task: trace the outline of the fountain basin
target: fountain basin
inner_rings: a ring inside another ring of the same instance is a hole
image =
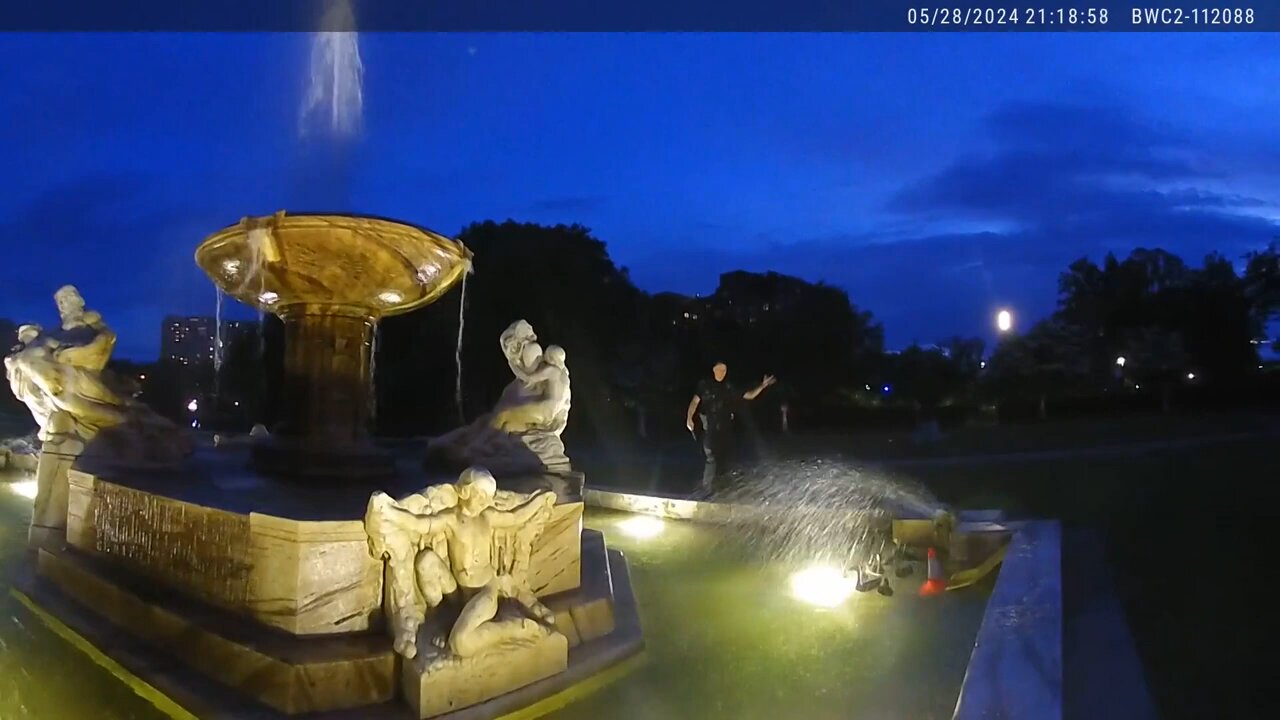
[[[250,306],[275,314],[297,304],[349,309],[377,318],[409,312],[430,304],[450,289],[468,269],[471,254],[462,244],[429,230],[393,220],[369,216],[330,214],[281,214],[244,220],[210,235],[196,250],[195,261],[223,292]]]
[[[395,695],[415,698],[385,629],[383,564],[371,556],[363,517],[365,501],[374,488],[405,496],[433,480],[409,474],[369,483],[353,481],[323,492],[299,492],[297,486],[246,469],[247,448],[229,450],[203,447],[181,469],[144,472],[85,463],[70,470],[66,547],[39,549],[33,571],[16,583],[26,605],[119,659],[141,682],[163,688],[159,694],[199,717],[276,717],[353,712],[352,717],[404,718],[410,710]],[[583,529],[583,503],[561,478],[525,478],[520,487],[556,489],[559,501],[532,547],[528,584],[552,612],[558,637],[569,646],[568,665],[520,689],[458,710],[459,717],[488,717],[515,710],[584,681],[637,653],[643,645],[624,558],[606,548],[600,533]],[[476,697],[434,693],[420,712],[436,712],[445,701],[452,709]]]
[[[355,479],[321,492],[299,492],[297,487],[246,468],[247,453],[204,449],[178,470],[145,473],[83,464],[69,472],[67,543],[76,550],[190,597],[275,629],[300,636],[358,632],[380,625],[383,581],[381,564],[369,555],[363,518],[368,496],[377,489],[404,497],[434,480],[410,475],[366,482]],[[552,595],[580,585],[579,542],[583,504],[567,492],[534,547],[532,585],[538,595]],[[541,486],[556,487],[551,478]]]
[[[221,291],[248,305],[279,316],[286,327],[281,419],[272,437],[257,444],[253,458],[255,466],[267,473],[284,476],[345,480],[358,477],[386,477],[393,473],[394,460],[370,444],[367,432],[372,409],[372,346],[377,321],[383,317],[409,312],[434,302],[464,276],[470,265],[470,253],[461,243],[413,225],[376,217],[328,214],[287,214],[282,211],[267,217],[249,218],[212,234],[196,249],[195,260]]]

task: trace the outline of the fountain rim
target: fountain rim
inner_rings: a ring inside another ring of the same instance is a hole
[[[423,225],[373,214],[349,212],[283,211],[265,215],[245,215],[239,221],[224,226],[205,237],[195,249],[194,260],[214,285],[231,297],[251,307],[276,316],[282,316],[287,308],[299,306],[341,306],[354,307],[348,302],[330,303],[307,301],[279,304],[262,302],[252,293],[232,292],[220,283],[214,273],[209,272],[201,260],[212,249],[237,233],[246,233],[250,221],[267,223],[282,217],[302,220],[327,218],[372,221],[404,230],[420,233],[435,242],[455,246],[462,261],[442,276],[430,291],[410,302],[389,306],[361,306],[371,318],[379,318],[405,314],[432,304],[454,287],[463,276],[471,271],[473,252],[459,240],[442,234]]]

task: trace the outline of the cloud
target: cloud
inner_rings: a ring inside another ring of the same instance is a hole
[[[1135,232],[1151,243],[1179,246],[1203,242],[1206,230],[1215,233],[1220,242],[1255,242],[1268,236],[1270,222],[1245,216],[1239,211],[1271,205],[1262,199],[1211,189],[1223,182],[1210,156],[1194,138],[1164,125],[1145,122],[1118,108],[1020,104],[1001,109],[988,117],[987,128],[996,148],[988,154],[965,157],[936,173],[907,185],[888,202],[889,211],[910,216],[949,217],[1012,222],[1030,235],[1046,239],[1073,238],[1086,241],[1133,241]]]
[[[1267,243],[1280,229],[1264,212],[1276,204],[1264,198],[1232,191],[1199,138],[1166,124],[1147,122],[1120,107],[1017,104],[1001,108],[987,118],[990,152],[970,155],[903,186],[888,202],[889,221],[874,232],[791,239],[761,252],[734,246],[715,251],[676,247],[630,263],[636,280],[663,288],[712,290],[719,272],[730,269],[774,270],[842,286],[855,302],[884,320],[889,343],[929,342],[949,334],[990,334],[993,309],[1007,303],[1028,323],[1053,311],[1057,276],[1073,259],[1115,252],[1122,255],[1137,247],[1161,247],[1196,263],[1212,250],[1233,256]]]
[[[120,335],[117,356],[139,358],[154,357],[158,349],[160,321],[166,312],[210,312],[216,292],[192,262],[193,249],[209,230],[225,224],[226,216],[189,209],[184,202],[172,200],[166,184],[136,173],[87,175],[50,187],[0,221],[0,233],[21,268],[5,281],[6,301],[1,312],[17,321],[50,323],[56,318],[51,294],[62,284],[77,284],[90,306],[100,311]]]
[[[539,200],[533,203],[530,208],[532,212],[577,213],[585,213],[597,210],[604,206],[608,199],[602,196],[585,195],[583,196],[572,196],[548,198]]]

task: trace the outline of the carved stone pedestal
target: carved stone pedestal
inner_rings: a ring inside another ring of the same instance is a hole
[[[402,676],[405,698],[419,719],[426,719],[478,704],[565,671],[568,666],[568,638],[557,632],[552,632],[534,643],[466,659],[447,658],[431,662],[424,657],[418,662],[403,662]]]
[[[67,521],[68,499],[68,474],[74,462],[84,448],[83,442],[73,439],[45,441],[40,453],[36,471],[37,489],[28,539],[28,547],[58,550],[65,546]]]

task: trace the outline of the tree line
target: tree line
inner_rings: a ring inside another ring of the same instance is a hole
[[[714,294],[696,298],[640,291],[588,228],[576,225],[544,226],[510,221],[475,223],[458,236],[474,254],[474,273],[458,288],[425,310],[383,320],[376,339],[374,393],[378,433],[405,436],[435,434],[488,410],[511,378],[496,339],[514,319],[528,319],[544,343],[566,348],[574,387],[574,419],[569,432],[585,442],[625,443],[682,431],[681,413],[695,384],[715,361],[726,361],[739,382],[750,383],[769,372],[781,381],[751,413],[762,426],[779,426],[783,407],[794,426],[903,422],[970,415],[985,405],[1011,417],[1020,407],[1044,418],[1052,407],[1086,398],[1149,397],[1168,409],[1179,389],[1190,384],[1229,392],[1263,383],[1257,345],[1267,323],[1280,313],[1280,256],[1275,245],[1247,256],[1241,273],[1228,258],[1212,254],[1196,268],[1162,249],[1137,249],[1124,258],[1079,259],[1060,274],[1056,312],[1025,330],[1009,332],[990,350],[979,338],[957,337],[886,353],[883,328],[871,313],[854,305],[844,289],[773,273],[726,272]],[[145,378],[142,397],[168,415],[186,419],[187,396],[193,389],[235,401],[213,401],[234,424],[271,423],[278,407],[283,338],[280,322],[268,317],[261,334],[228,347],[218,375],[163,364],[126,370]],[[457,357],[461,357],[461,408],[456,393]]]

